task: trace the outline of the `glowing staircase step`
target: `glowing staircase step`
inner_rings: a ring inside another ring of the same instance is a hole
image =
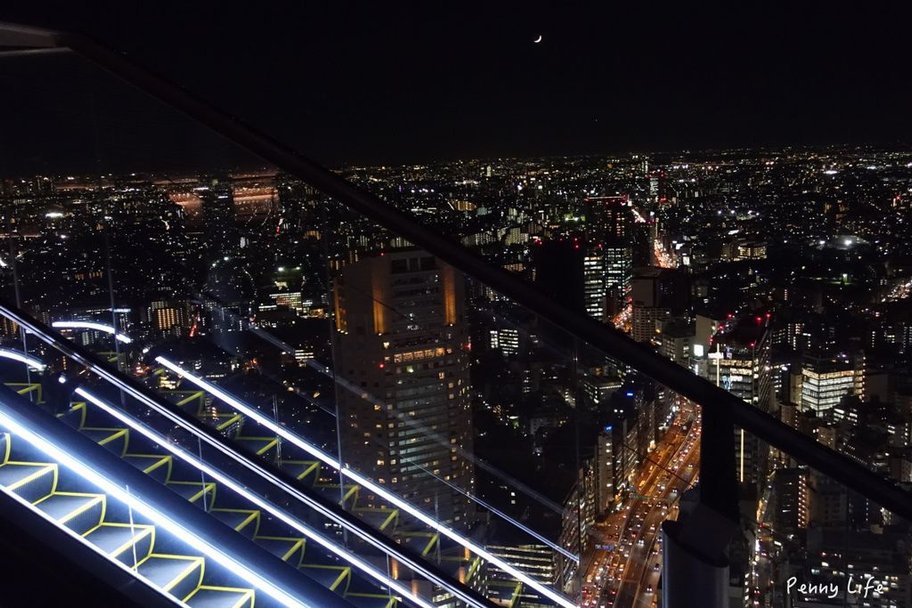
[[[50,494],[54,486],[56,465],[49,463],[28,463],[8,462],[0,466],[0,485],[14,491],[25,499],[33,502]]]
[[[40,510],[54,519],[81,534],[96,526],[100,523],[103,516],[105,504],[105,496],[101,494],[79,493],[62,493],[56,492],[33,504]]]
[[[378,594],[365,594],[349,593],[344,596],[355,608],[394,608],[398,603],[396,599],[391,597]]]
[[[215,483],[211,482],[185,481],[169,481],[166,485],[179,495],[189,501],[194,503],[201,500],[204,495],[210,495],[210,499],[207,499],[207,503],[211,503],[211,496],[215,494]]]
[[[254,537],[259,527],[260,517],[260,510],[230,509],[214,508],[209,511],[212,516],[235,530],[244,534],[249,537]]]
[[[265,536],[257,536],[253,539],[256,543],[277,557],[296,566],[300,565],[304,555],[305,543],[304,539],[300,538]]]
[[[398,521],[399,511],[396,509],[385,507],[379,508],[356,508],[352,510],[359,518],[367,523],[375,529],[382,531],[391,530],[395,528]]]
[[[198,589],[189,597],[183,601],[193,608],[253,608],[254,596],[252,590],[230,588],[202,586]]]
[[[82,433],[100,445],[105,445],[120,440],[126,440],[128,434],[128,430],[124,428],[95,428],[86,427],[79,429]]]
[[[343,593],[347,589],[347,585],[351,575],[351,568],[343,566],[326,566],[320,565],[304,564],[299,569],[324,586],[331,590]]]
[[[173,459],[170,455],[140,454],[127,454],[122,457],[123,460],[147,474],[163,482],[167,481],[170,476],[170,471]]]
[[[320,468],[320,463],[317,461],[301,460],[283,460],[281,464],[283,469],[294,476],[297,480],[302,480],[309,477],[315,480],[319,476]]]
[[[137,567],[139,574],[150,580],[153,584],[179,598],[185,597],[194,591],[201,583],[204,570],[204,560],[199,557],[190,557],[174,555],[162,555],[152,554]]]
[[[116,558],[125,563],[132,565],[134,557],[134,549],[137,564],[149,555],[154,541],[154,527],[149,525],[135,525],[115,523],[103,523],[84,535],[84,538],[109,555]]]
[[[278,446],[278,439],[274,437],[236,437],[235,441],[251,452],[258,455],[262,455]]]

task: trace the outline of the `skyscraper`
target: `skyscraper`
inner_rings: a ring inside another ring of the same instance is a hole
[[[605,277],[605,261],[601,251],[587,253],[583,258],[584,301],[587,314],[601,322],[607,319],[606,301],[607,291]]]
[[[639,342],[649,343],[657,337],[659,330],[669,314],[669,310],[661,306],[659,300],[658,285],[661,268],[650,267],[641,269],[631,282],[632,314],[632,337]]]
[[[238,236],[235,222],[236,218],[232,185],[228,179],[214,177],[207,180],[206,185],[195,188],[201,200],[201,208],[204,225],[204,236],[206,253],[209,261],[226,254],[232,254],[238,245]]]
[[[631,245],[627,243],[614,242],[603,246],[602,251],[604,257],[605,277],[605,289],[615,309],[622,309],[626,303],[626,299],[629,293],[633,272],[633,254]]]
[[[462,524],[472,519],[469,501],[447,483],[472,492],[474,483],[472,463],[466,456],[472,452],[472,421],[469,392],[469,349],[464,312],[463,278],[460,273],[424,252],[411,249],[366,258],[344,267],[334,281],[336,329],[334,356],[336,374],[345,380],[337,388],[341,459],[443,521]],[[362,494],[360,500],[370,502],[372,497]]]
[[[709,379],[731,393],[764,412],[768,412],[772,381],[770,362],[770,347],[769,316],[759,315],[734,319],[723,325],[713,338],[708,355],[710,360],[706,370]],[[766,448],[756,437],[739,429],[735,429],[735,440],[738,480],[747,486],[756,489],[765,474],[766,462]]]
[[[807,354],[804,358],[800,380],[801,384],[800,403],[802,411],[811,411],[820,414],[838,405],[845,395],[856,395],[863,399],[864,375],[864,355],[860,353],[851,356],[846,353],[839,353],[832,356],[828,356]]]

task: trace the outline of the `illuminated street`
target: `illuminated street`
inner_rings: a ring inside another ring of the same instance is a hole
[[[661,564],[660,526],[663,520],[676,517],[678,499],[681,493],[695,481],[699,459],[699,424],[691,406],[684,405],[668,431],[640,468],[631,491],[619,509],[597,527],[601,537],[597,542],[596,553],[585,575],[583,607],[612,606],[621,607],[654,605],[658,592]]]

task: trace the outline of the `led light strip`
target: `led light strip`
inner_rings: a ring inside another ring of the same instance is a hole
[[[358,483],[369,489],[437,531],[458,543],[565,608],[576,608],[576,604],[567,598],[528,576],[506,562],[490,553],[482,547],[423,513],[396,495],[386,490],[362,475],[346,467],[341,467],[339,461],[267,418],[250,406],[240,401],[211,383],[190,373],[160,355],[155,361],[205,390],[283,438],[327,464]]]
[[[380,571],[359,559],[352,553],[346,549],[337,545],[286,514],[274,506],[208,465],[198,457],[178,446],[164,436],[138,422],[101,399],[81,388],[77,388],[74,392],[128,426],[189,464],[248,500],[259,508],[271,514],[310,539],[326,548],[344,560],[422,608],[434,608],[433,605],[416,596],[403,584],[385,575]]]
[[[117,341],[127,344],[133,343],[133,339],[123,334],[117,333],[114,327],[100,323],[87,321],[56,321],[52,323],[52,327],[63,329],[86,329],[98,331],[109,334],[114,336]]]
[[[142,574],[136,569],[130,567],[116,558],[111,560],[111,556],[67,526],[61,524],[46,513],[14,492],[0,486],[0,490],[6,495],[31,511],[72,538],[88,548],[133,577],[137,578],[164,597],[178,606],[189,608],[187,604],[164,590]]]
[[[56,461],[62,464],[109,495],[145,516],[156,525],[160,526],[191,547],[230,571],[239,574],[244,580],[285,606],[303,606],[307,608],[317,608],[308,604],[304,604],[237,561],[196,536],[179,524],[145,503],[84,463],[0,411],[0,423],[16,435],[21,437]]]
[[[26,364],[34,369],[38,371],[43,371],[47,366],[43,362],[20,351],[14,350],[12,349],[0,348],[0,358],[4,358],[14,360]]]

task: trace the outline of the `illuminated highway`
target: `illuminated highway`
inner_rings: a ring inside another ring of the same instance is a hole
[[[660,238],[655,238],[653,241],[654,256],[656,265],[661,268],[676,268],[677,266],[673,254],[666,249]]]
[[[596,552],[585,574],[582,606],[592,608],[613,606],[619,608],[638,606],[646,607],[654,605],[657,597],[661,565],[660,525],[665,519],[677,517],[677,501],[681,493],[695,481],[699,459],[699,421],[686,401],[681,400],[681,409],[672,426],[643,463],[633,481],[632,489],[617,511],[608,516],[605,522],[597,526]]]
[[[616,328],[628,334],[630,334],[632,330],[632,300],[628,297],[624,308],[613,317],[611,322]]]

